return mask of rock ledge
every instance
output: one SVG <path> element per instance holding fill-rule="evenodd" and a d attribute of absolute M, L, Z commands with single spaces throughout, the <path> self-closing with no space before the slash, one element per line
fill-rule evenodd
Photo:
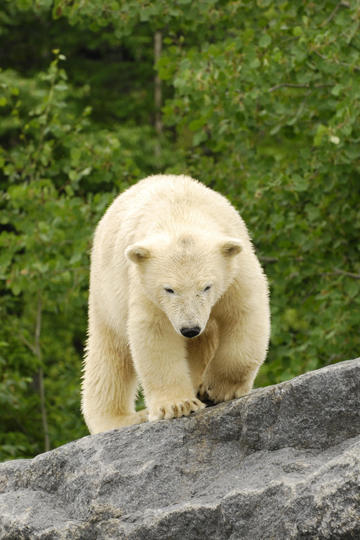
<path fill-rule="evenodd" d="M 189 418 L 139 425 L 81 439 L 30 460 L 19 460 L 0 464 L 0 538 L 9 540 L 32 539 L 142 539 L 146 540 L 239 539 L 360 539 L 360 358 L 315 371 L 278 385 L 256 390 L 246 397 L 206 409 Z"/>

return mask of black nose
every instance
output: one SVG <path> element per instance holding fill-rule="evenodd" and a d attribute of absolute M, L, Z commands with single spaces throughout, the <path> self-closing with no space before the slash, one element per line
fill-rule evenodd
<path fill-rule="evenodd" d="M 200 333 L 201 328 L 197 326 L 189 328 L 187 327 L 185 327 L 180 329 L 181 333 L 184 337 L 191 338 L 195 337 L 196 336 Z"/>

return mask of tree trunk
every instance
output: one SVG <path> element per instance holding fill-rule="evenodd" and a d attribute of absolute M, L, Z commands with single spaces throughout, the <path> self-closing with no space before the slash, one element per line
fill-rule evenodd
<path fill-rule="evenodd" d="M 42 312 L 42 300 L 39 294 L 38 299 L 36 319 L 35 336 L 35 341 L 34 352 L 37 357 L 40 367 L 34 379 L 35 384 L 40 397 L 40 402 L 42 422 L 44 437 L 44 450 L 46 451 L 50 450 L 50 444 L 48 424 L 46 407 L 45 400 L 44 375 L 43 371 L 42 362 L 42 355 L 40 341 L 41 332 Z"/>
<path fill-rule="evenodd" d="M 155 129 L 158 137 L 155 151 L 158 158 L 161 153 L 161 148 L 160 137 L 161 137 L 163 128 L 161 111 L 162 103 L 162 87 L 161 80 L 157 72 L 156 72 L 154 80 L 154 94 L 155 116 Z M 160 31 L 156 31 L 154 38 L 154 64 L 156 65 L 161 56 L 162 48 L 162 34 Z"/>

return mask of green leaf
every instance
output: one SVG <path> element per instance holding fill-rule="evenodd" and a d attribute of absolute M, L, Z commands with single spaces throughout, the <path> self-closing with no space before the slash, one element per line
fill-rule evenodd
<path fill-rule="evenodd" d="M 267 48 L 271 43 L 271 37 L 267 34 L 263 34 L 260 39 L 259 42 L 259 46 L 262 48 Z"/>
<path fill-rule="evenodd" d="M 303 35 L 303 30 L 301 26 L 297 26 L 295 27 L 294 27 L 293 31 L 293 35 L 297 37 L 299 37 Z"/>
<path fill-rule="evenodd" d="M 195 133 L 193 137 L 193 142 L 194 146 L 197 146 L 203 142 L 207 139 L 207 136 L 205 131 L 200 131 L 196 133 Z"/>
<path fill-rule="evenodd" d="M 293 176 L 293 181 L 294 187 L 296 191 L 301 192 L 305 191 L 308 189 L 309 183 L 307 179 L 296 174 L 294 175 Z"/>

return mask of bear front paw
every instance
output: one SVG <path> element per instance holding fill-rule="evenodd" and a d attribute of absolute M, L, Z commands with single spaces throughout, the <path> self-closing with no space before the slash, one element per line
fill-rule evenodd
<path fill-rule="evenodd" d="M 183 416 L 188 416 L 192 412 L 203 409 L 206 405 L 200 401 L 200 400 L 194 397 L 194 398 L 183 399 L 173 400 L 164 401 L 155 403 L 154 405 L 149 407 L 149 421 L 154 421 L 158 420 L 165 419 L 177 418 Z"/>
<path fill-rule="evenodd" d="M 233 384 L 225 383 L 222 384 L 202 383 L 199 387 L 198 393 L 199 397 L 205 401 L 211 401 L 215 403 L 218 403 L 231 400 L 236 399 L 248 394 L 252 388 L 247 384 L 241 384 L 237 383 Z"/>

